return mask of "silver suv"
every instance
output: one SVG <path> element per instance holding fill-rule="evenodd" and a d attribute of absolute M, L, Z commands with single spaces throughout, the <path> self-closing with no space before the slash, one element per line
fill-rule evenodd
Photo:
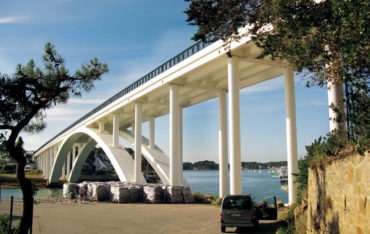
<path fill-rule="evenodd" d="M 276 198 L 274 197 L 265 198 L 257 207 L 251 195 L 228 195 L 224 197 L 221 208 L 221 221 L 221 232 L 225 232 L 227 227 L 258 227 L 259 221 L 260 219 L 269 220 L 275 220 L 277 217 L 277 213 Z"/>

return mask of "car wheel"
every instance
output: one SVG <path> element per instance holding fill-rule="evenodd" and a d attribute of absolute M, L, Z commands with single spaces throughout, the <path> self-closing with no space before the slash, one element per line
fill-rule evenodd
<path fill-rule="evenodd" d="M 254 229 L 257 229 L 259 226 L 259 220 L 256 220 L 254 224 Z"/>
<path fill-rule="evenodd" d="M 223 234 L 226 230 L 226 227 L 225 226 L 221 226 L 221 231 Z"/>

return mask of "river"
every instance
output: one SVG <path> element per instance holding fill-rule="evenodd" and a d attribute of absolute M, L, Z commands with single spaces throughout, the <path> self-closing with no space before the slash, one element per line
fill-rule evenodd
<path fill-rule="evenodd" d="M 242 180 L 243 194 L 251 193 L 255 197 L 255 201 L 259 201 L 266 197 L 274 195 L 278 200 L 282 200 L 284 203 L 288 203 L 288 194 L 286 190 L 282 189 L 279 178 L 270 176 L 267 170 L 261 170 L 261 172 L 242 171 Z M 193 192 L 200 192 L 206 194 L 213 194 L 218 196 L 219 192 L 219 174 L 217 170 L 203 171 L 184 171 L 184 175 L 187 179 Z M 62 194 L 62 189 L 58 189 L 40 188 L 35 197 L 50 197 Z M 9 199 L 12 195 L 15 198 L 22 198 L 22 194 L 19 188 L 13 189 L 1 189 L 1 199 Z"/>

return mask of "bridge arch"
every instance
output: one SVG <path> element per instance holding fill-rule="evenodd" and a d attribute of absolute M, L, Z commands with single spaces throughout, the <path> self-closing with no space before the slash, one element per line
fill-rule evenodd
<path fill-rule="evenodd" d="M 81 127 L 65 137 L 59 148 L 53 164 L 51 173 L 49 177 L 49 183 L 54 183 L 58 182 L 65 161 L 68 153 L 75 142 L 83 136 L 88 136 L 89 138 L 88 142 L 81 150 L 72 168 L 69 178 L 75 180 L 77 179 L 83 164 L 89 154 L 94 148 L 96 144 L 99 144 L 109 159 L 121 182 L 133 182 L 134 178 L 134 162 L 132 158 L 125 149 L 118 147 L 113 147 L 113 142 L 112 135 L 105 133 L 100 133 L 96 130 L 84 127 Z M 139 179 L 138 183 L 145 183 L 145 179 L 142 175 Z"/>

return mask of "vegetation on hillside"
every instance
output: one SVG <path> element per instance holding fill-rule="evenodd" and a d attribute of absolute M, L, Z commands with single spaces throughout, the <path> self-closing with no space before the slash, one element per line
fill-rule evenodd
<path fill-rule="evenodd" d="M 242 167 L 245 169 L 256 170 L 260 169 L 277 168 L 287 166 L 287 161 L 278 161 L 274 162 L 268 162 L 264 163 L 260 162 L 241 162 Z M 213 161 L 203 160 L 205 161 L 198 161 L 193 163 L 189 162 L 184 162 L 183 165 L 183 169 L 186 170 L 218 170 L 219 168 L 219 164 Z"/>

